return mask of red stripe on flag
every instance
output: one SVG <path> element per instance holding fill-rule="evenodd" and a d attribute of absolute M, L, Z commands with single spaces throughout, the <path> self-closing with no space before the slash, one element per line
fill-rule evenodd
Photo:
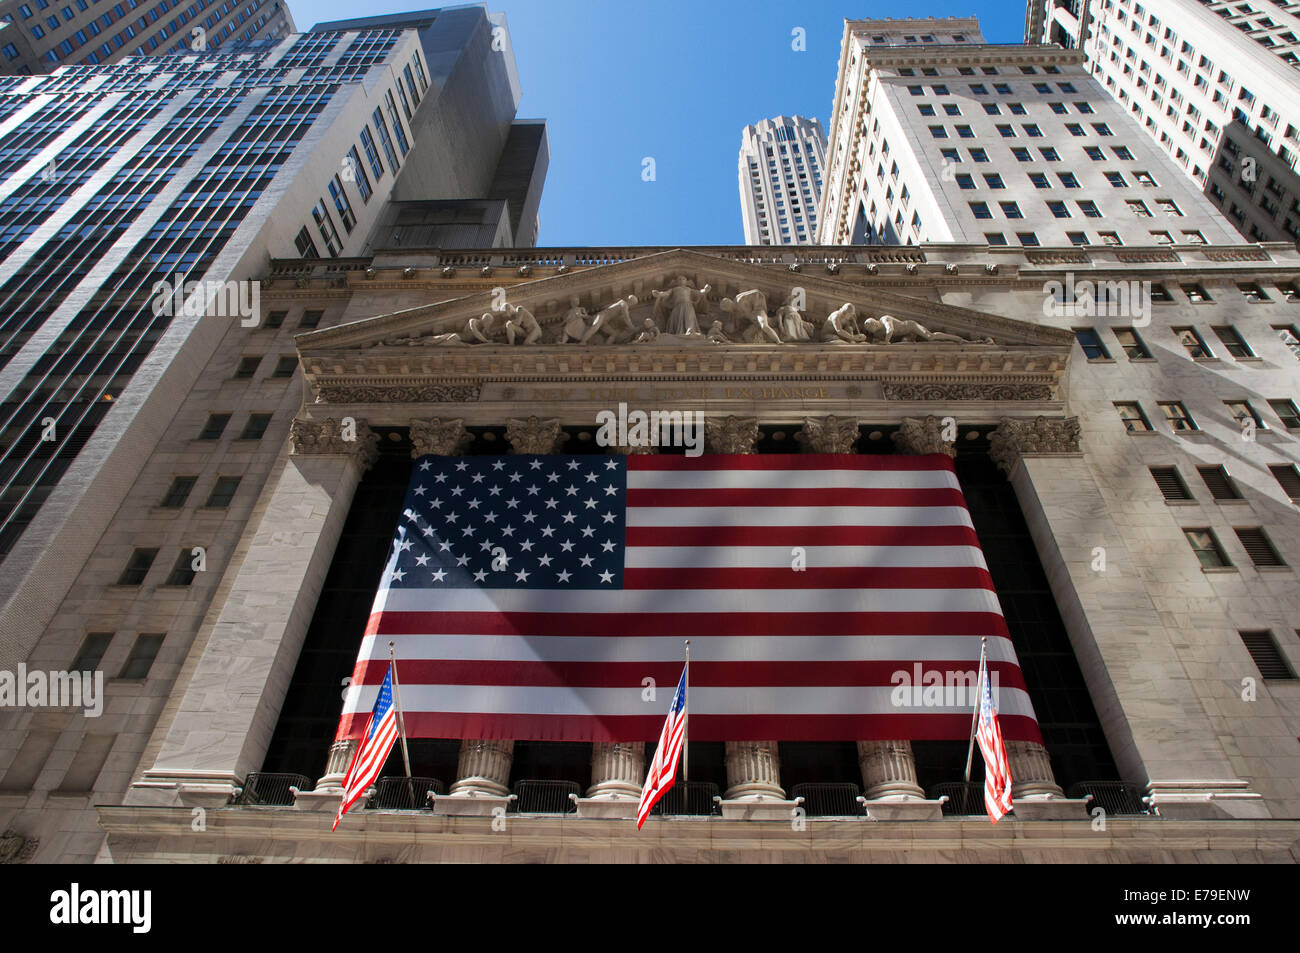
<path fill-rule="evenodd" d="M 628 488 L 626 496 L 628 507 L 753 507 L 826 506 L 926 507 L 955 506 L 965 508 L 965 502 L 960 490 L 953 488 L 841 488 L 830 491 L 823 489 L 782 489 L 778 491 L 762 488 L 648 489 Z"/>
<path fill-rule="evenodd" d="M 660 526 L 628 526 L 625 531 L 626 544 L 630 547 L 645 546 L 667 546 L 680 547 L 703 546 L 723 547 L 732 546 L 978 546 L 978 539 L 973 529 L 963 526 L 775 526 L 759 527 L 719 525 L 682 527 Z"/>
<path fill-rule="evenodd" d="M 952 459 L 945 454 L 922 455 L 793 454 L 703 455 L 696 457 L 672 455 L 638 454 L 626 457 L 629 471 L 687 471 L 806 470 L 827 471 L 844 470 L 867 471 L 955 471 Z"/>
<path fill-rule="evenodd" d="M 994 589 L 988 570 L 976 567 L 810 567 L 797 573 L 789 567 L 732 568 L 696 568 L 687 566 L 676 568 L 637 568 L 624 570 L 624 588 L 631 590 L 696 590 L 745 589 L 758 590 L 846 589 Z"/>

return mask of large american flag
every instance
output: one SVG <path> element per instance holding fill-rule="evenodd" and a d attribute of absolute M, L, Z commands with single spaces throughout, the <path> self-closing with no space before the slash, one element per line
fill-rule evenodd
<path fill-rule="evenodd" d="M 686 689 L 689 670 L 684 668 L 676 690 L 653 757 L 642 792 L 637 811 L 637 826 L 639 830 L 653 807 L 675 782 L 678 762 L 685 740 L 687 725 Z"/>
<path fill-rule="evenodd" d="M 979 687 L 979 707 L 977 717 L 976 738 L 985 762 L 985 775 L 984 794 L 986 810 L 994 825 L 1004 815 L 1012 810 L 1012 779 L 1008 757 L 999 726 L 999 717 L 988 680 L 985 660 L 981 658 L 978 683 Z"/>
<path fill-rule="evenodd" d="M 345 701 L 338 739 L 359 737 L 389 662 L 388 641 L 396 641 L 409 737 L 584 741 L 652 741 L 664 717 L 646 686 L 675 684 L 683 639 L 693 644 L 692 736 L 698 741 L 968 739 L 981 637 L 986 635 L 1007 738 L 1041 740 L 1029 698 L 951 461 L 946 455 L 668 455 L 424 456 L 417 461 Z M 965 678 L 965 691 L 938 697 L 899 684 L 950 680 Z"/>

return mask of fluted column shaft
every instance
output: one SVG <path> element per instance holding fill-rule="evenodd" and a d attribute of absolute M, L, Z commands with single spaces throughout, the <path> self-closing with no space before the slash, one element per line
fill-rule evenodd
<path fill-rule="evenodd" d="M 645 743 L 639 742 L 594 743 L 591 763 L 592 783 L 586 793 L 587 798 L 624 799 L 640 799 L 645 773 Z"/>
<path fill-rule="evenodd" d="M 320 793 L 342 793 L 344 779 L 358 746 L 358 740 L 349 740 L 337 741 L 330 747 L 325 773 L 316 783 L 315 792 Z"/>
<path fill-rule="evenodd" d="M 890 740 L 886 741 L 857 741 L 859 762 L 864 788 L 864 797 L 868 799 L 900 799 L 923 798 L 925 794 L 917 782 L 915 760 L 910 741 Z"/>

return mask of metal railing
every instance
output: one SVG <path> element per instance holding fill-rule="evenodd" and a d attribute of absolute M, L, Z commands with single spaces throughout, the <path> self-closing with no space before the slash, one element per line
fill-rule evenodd
<path fill-rule="evenodd" d="M 794 785 L 790 796 L 795 799 L 803 798 L 803 807 L 807 817 L 846 816 L 862 817 L 863 807 L 858 801 L 860 790 L 856 784 L 849 782 L 826 782 L 824 783 L 803 783 Z"/>
<path fill-rule="evenodd" d="M 248 774 L 241 792 L 232 799 L 232 803 L 238 805 L 293 806 L 295 798 L 295 790 L 311 790 L 314 786 L 312 780 L 303 775 L 287 773 L 259 773 Z"/>
<path fill-rule="evenodd" d="M 1093 801 L 1088 806 L 1089 811 L 1094 807 L 1102 807 L 1108 815 L 1145 815 L 1152 814 L 1149 805 L 1145 803 L 1138 788 L 1134 785 L 1121 781 L 1083 781 L 1072 785 L 1067 792 L 1067 797 L 1080 799 L 1092 795 Z"/>
<path fill-rule="evenodd" d="M 427 810 L 431 809 L 428 793 L 445 794 L 445 786 L 442 781 L 433 778 L 396 776 L 386 776 L 378 779 L 375 785 L 375 793 L 368 799 L 366 808 L 373 810 Z"/>
<path fill-rule="evenodd" d="M 946 795 L 948 799 L 942 806 L 943 816 L 961 816 L 982 815 L 986 813 L 982 782 L 944 782 L 933 786 L 926 796 L 933 801 Z"/>
<path fill-rule="evenodd" d="M 577 809 L 576 801 L 570 795 L 580 795 L 580 787 L 576 782 L 555 780 L 521 780 L 516 783 L 514 791 L 517 799 L 514 803 L 514 810 L 519 813 L 534 814 L 558 814 L 575 813 Z"/>
<path fill-rule="evenodd" d="M 707 816 L 720 814 L 720 808 L 717 802 L 719 793 L 717 785 L 709 782 L 688 782 L 678 781 L 665 793 L 651 810 L 651 815 L 668 816 Z"/>

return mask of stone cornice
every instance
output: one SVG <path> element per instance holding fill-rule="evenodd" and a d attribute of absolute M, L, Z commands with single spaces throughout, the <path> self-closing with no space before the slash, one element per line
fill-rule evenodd
<path fill-rule="evenodd" d="M 1080 50 L 1064 49 L 1056 45 L 986 44 L 910 44 L 903 46 L 868 46 L 864 52 L 871 69 L 889 68 L 897 66 L 934 65 L 952 66 L 967 65 L 1084 65 L 1087 56 Z"/>

